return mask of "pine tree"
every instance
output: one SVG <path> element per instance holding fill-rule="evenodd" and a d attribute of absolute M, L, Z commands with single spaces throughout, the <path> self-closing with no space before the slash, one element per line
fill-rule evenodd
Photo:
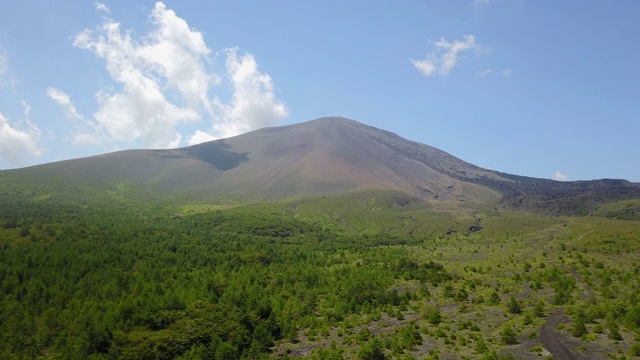
<path fill-rule="evenodd" d="M 521 307 L 519 303 L 515 298 L 514 296 L 511 296 L 508 305 L 508 311 L 513 314 L 520 314 L 522 311 Z"/>
<path fill-rule="evenodd" d="M 579 308 L 573 323 L 571 326 L 570 330 L 571 334 L 575 337 L 581 337 L 587 333 L 587 331 L 585 323 L 585 316 L 584 311 L 580 308 Z"/>

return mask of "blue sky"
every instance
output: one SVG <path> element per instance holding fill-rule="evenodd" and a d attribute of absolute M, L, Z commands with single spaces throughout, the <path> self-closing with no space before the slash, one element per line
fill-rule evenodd
<path fill-rule="evenodd" d="M 521 175 L 562 180 L 621 178 L 640 182 L 640 25 L 640 2 L 635 0 L 605 1 L 580 0 L 356 1 L 114 1 L 28 0 L 18 1 L 0 0 L 0 169 L 20 167 L 125 149 L 176 147 L 242 133 L 259 127 L 292 124 L 332 115 L 348 117 L 436 147 L 482 167 Z"/>

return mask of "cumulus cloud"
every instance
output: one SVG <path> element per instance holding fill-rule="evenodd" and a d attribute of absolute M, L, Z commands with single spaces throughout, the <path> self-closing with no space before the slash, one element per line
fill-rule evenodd
<path fill-rule="evenodd" d="M 203 68 L 202 49 L 203 42 L 194 42 L 193 37 L 202 39 L 200 34 L 189 29 L 184 20 L 177 18 L 174 12 L 168 9 L 161 3 L 157 3 L 152 12 L 152 18 L 155 28 L 143 41 L 139 42 L 133 39 L 130 33 L 121 31 L 120 24 L 107 20 L 100 29 L 100 34 L 96 37 L 91 31 L 86 30 L 77 35 L 74 41 L 74 46 L 92 51 L 99 57 L 104 58 L 110 77 L 122 85 L 121 92 L 111 93 L 104 89 L 98 92 L 96 96 L 99 108 L 94 116 L 99 128 L 116 141 L 131 144 L 140 139 L 144 147 L 172 147 L 179 135 L 175 129 L 177 123 L 193 121 L 201 118 L 196 109 L 177 105 L 171 102 L 163 93 L 168 89 L 176 89 L 193 106 L 192 92 L 190 86 L 185 92 L 181 85 L 191 83 L 200 84 L 205 81 L 204 90 L 208 89 L 207 78 L 201 79 L 193 78 L 196 72 L 188 68 L 199 69 Z M 173 71 L 177 67 L 183 70 Z"/>
<path fill-rule="evenodd" d="M 122 87 L 116 91 L 105 88 L 95 94 L 99 107 L 93 116 L 91 130 L 76 136 L 76 143 L 122 143 L 130 145 L 139 141 L 143 147 L 168 148 L 180 146 L 184 139 L 178 128 L 181 124 L 211 121 L 206 127 L 210 136 L 215 137 L 234 135 L 261 126 L 270 125 L 287 115 L 286 107 L 275 98 L 271 78 L 267 75 L 259 72 L 255 59 L 249 53 L 239 58 L 235 49 L 225 51 L 227 73 L 221 75 L 227 79 L 232 95 L 229 103 L 222 102 L 218 97 L 211 94 L 213 87 L 221 84 L 221 76 L 210 70 L 212 50 L 206 45 L 202 33 L 189 27 L 188 23 L 159 1 L 151 11 L 150 22 L 152 28 L 147 35 L 136 38 L 132 33 L 122 30 L 120 24 L 107 18 L 96 31 L 84 30 L 75 37 L 73 46 L 91 51 L 98 57 L 104 59 L 109 76 Z M 187 142 L 205 139 L 206 132 L 199 130 Z"/>
<path fill-rule="evenodd" d="M 195 130 L 197 131 L 189 138 L 188 145 L 194 145 L 209 141 L 211 141 L 216 139 L 218 138 L 208 133 L 199 130 Z"/>
<path fill-rule="evenodd" d="M 38 145 L 41 135 L 40 129 L 30 121 L 29 117 L 30 113 L 30 107 L 27 103 L 23 101 L 25 119 L 21 122 L 13 124 L 0 112 L 0 160 L 10 166 L 20 166 L 26 164 L 29 156 L 37 156 L 42 153 Z"/>
<path fill-rule="evenodd" d="M 68 119 L 74 119 L 81 120 L 85 118 L 79 113 L 74 105 L 71 100 L 68 94 L 67 94 L 61 90 L 51 87 L 47 89 L 47 94 L 49 97 L 63 108 L 65 115 Z"/>
<path fill-rule="evenodd" d="M 563 181 L 567 181 L 568 179 L 567 175 L 563 173 L 560 171 L 556 171 L 552 178 L 554 179 L 552 180 Z"/>
<path fill-rule="evenodd" d="M 489 51 L 489 49 L 477 44 L 473 35 L 466 35 L 462 41 L 456 41 L 450 42 L 443 38 L 434 43 L 433 50 L 424 60 L 409 59 L 416 69 L 422 73 L 426 78 L 436 74 L 443 76 L 448 74 L 457 64 L 459 54 L 465 51 L 473 51 L 477 54 Z"/>
<path fill-rule="evenodd" d="M 288 113 L 286 106 L 274 96 L 272 80 L 270 76 L 259 71 L 257 62 L 251 54 L 237 55 L 238 48 L 226 49 L 226 66 L 227 74 L 233 90 L 232 98 L 227 105 L 216 99 L 215 104 L 220 112 L 220 119 L 213 127 L 213 136 L 226 137 L 237 135 L 244 132 L 276 123 L 286 117 Z"/>
<path fill-rule="evenodd" d="M 104 3 L 96 2 L 95 1 L 94 5 L 96 9 L 104 12 L 108 14 L 109 12 L 110 14 L 110 10 Z"/>

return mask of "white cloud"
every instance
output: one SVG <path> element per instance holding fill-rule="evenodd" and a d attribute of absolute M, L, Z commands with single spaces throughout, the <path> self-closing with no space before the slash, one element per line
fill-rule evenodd
<path fill-rule="evenodd" d="M 37 156 L 42 153 L 37 143 L 41 137 L 41 132 L 39 128 L 32 123 L 29 118 L 30 112 L 30 107 L 27 103 L 23 101 L 25 117 L 23 124 L 11 124 L 7 118 L 0 112 L 0 160 L 10 166 L 20 166 L 26 164 L 29 156 Z"/>
<path fill-rule="evenodd" d="M 563 181 L 567 181 L 568 179 L 567 175 L 563 173 L 560 171 L 556 171 L 552 178 L 554 179 L 552 180 Z"/>
<path fill-rule="evenodd" d="M 117 93 L 110 93 L 105 90 L 99 91 L 96 96 L 99 107 L 94 117 L 99 129 L 106 133 L 107 137 L 116 141 L 131 144 L 140 139 L 144 147 L 172 147 L 177 136 L 176 127 L 178 123 L 198 120 L 200 116 L 195 109 L 177 106 L 167 99 L 163 91 L 183 80 L 189 82 L 189 73 L 185 74 L 183 79 L 176 80 L 171 75 L 166 75 L 164 63 L 176 59 L 169 52 L 174 51 L 182 53 L 183 67 L 201 67 L 202 59 L 188 48 L 190 38 L 183 38 L 184 49 L 176 49 L 171 42 L 163 42 L 157 34 L 170 33 L 177 29 L 166 29 L 163 24 L 170 26 L 158 19 L 164 16 L 164 4 L 158 3 L 151 14 L 157 28 L 141 43 L 135 41 L 128 32 L 122 32 L 118 23 L 107 21 L 101 27 L 101 34 L 95 38 L 89 30 L 82 31 L 74 40 L 74 46 L 92 51 L 98 56 L 105 59 L 108 72 L 112 79 L 122 84 L 122 90 Z M 192 32 L 188 29 L 181 34 L 188 36 Z M 176 15 L 171 10 L 169 16 Z M 153 62 L 152 55 L 157 57 Z M 154 48 L 162 49 L 154 52 Z"/>
<path fill-rule="evenodd" d="M 208 92 L 210 83 L 219 83 L 218 76 L 208 72 L 205 66 L 211 51 L 207 46 L 201 33 L 190 29 L 186 21 L 176 16 L 175 11 L 167 10 L 163 3 L 157 3 L 152 12 L 152 18 L 156 28 L 149 36 L 145 44 L 138 49 L 140 58 L 166 79 L 166 87 L 175 89 L 181 94 L 189 107 L 199 104 L 209 110 Z"/>
<path fill-rule="evenodd" d="M 104 3 L 96 2 L 95 1 L 94 5 L 96 9 L 104 12 L 108 14 L 109 12 L 110 14 L 110 10 Z"/>
<path fill-rule="evenodd" d="M 198 130 L 189 138 L 188 145 L 194 145 L 213 140 L 217 139 L 216 137 L 208 133 Z"/>
<path fill-rule="evenodd" d="M 7 59 L 5 55 L 1 53 L 0 54 L 0 78 L 2 78 L 6 72 L 7 68 Z"/>
<path fill-rule="evenodd" d="M 51 99 L 57 103 L 63 108 L 65 115 L 68 119 L 74 119 L 81 120 L 85 118 L 79 113 L 74 105 L 71 100 L 68 94 L 67 94 L 61 90 L 51 87 L 47 89 L 47 94 Z"/>
<path fill-rule="evenodd" d="M 488 52 L 490 49 L 476 43 L 474 35 L 466 35 L 462 41 L 447 42 L 445 37 L 434 43 L 434 49 L 425 59 L 421 60 L 409 59 L 414 67 L 426 77 L 436 74 L 443 76 L 448 74 L 457 64 L 459 54 L 470 49 L 478 53 Z"/>
<path fill-rule="evenodd" d="M 427 59 L 423 60 L 420 60 L 410 59 L 415 68 L 421 72 L 424 76 L 428 77 L 430 76 L 437 71 L 436 65 L 431 61 Z"/>
<path fill-rule="evenodd" d="M 179 124 L 199 122 L 206 118 L 212 122 L 209 132 L 217 136 L 226 136 L 254 129 L 259 126 L 270 125 L 287 115 L 286 107 L 274 97 L 271 77 L 258 71 L 255 59 L 249 53 L 238 60 L 235 50 L 225 50 L 227 59 L 226 68 L 232 95 L 230 103 L 226 104 L 210 94 L 213 86 L 221 83 L 220 76 L 210 69 L 212 52 L 205 43 L 202 33 L 189 27 L 188 23 L 159 1 L 151 12 L 151 32 L 136 39 L 130 32 L 121 30 L 120 24 L 108 19 L 94 32 L 86 29 L 74 38 L 74 46 L 91 51 L 104 60 L 110 77 L 122 86 L 118 91 L 103 88 L 95 95 L 99 106 L 93 117 L 89 131 L 76 136 L 75 143 L 114 144 L 124 143 L 130 145 L 140 141 L 143 147 L 165 148 L 181 146 L 183 137 L 178 128 Z M 195 138 L 204 138 L 195 134 L 189 141 Z"/>
<path fill-rule="evenodd" d="M 30 117 L 31 107 L 26 101 L 22 100 L 21 100 L 24 110 L 24 117 L 26 122 L 29 123 L 30 121 Z"/>
<path fill-rule="evenodd" d="M 264 127 L 276 123 L 285 118 L 288 114 L 287 107 L 274 96 L 272 80 L 270 76 L 259 71 L 254 57 L 248 53 L 240 57 L 237 53 L 238 48 L 226 49 L 226 64 L 227 74 L 232 85 L 233 93 L 229 104 L 224 104 L 216 99 L 215 103 L 221 114 L 218 122 L 214 125 L 212 130 L 214 135 L 220 137 L 230 137 L 257 128 Z"/>
<path fill-rule="evenodd" d="M 485 70 L 479 71 L 476 72 L 476 76 L 480 78 L 483 78 L 495 75 L 499 75 L 501 77 L 507 77 L 511 76 L 512 72 L 510 69 L 505 69 L 498 71 L 496 71 L 489 69 Z"/>

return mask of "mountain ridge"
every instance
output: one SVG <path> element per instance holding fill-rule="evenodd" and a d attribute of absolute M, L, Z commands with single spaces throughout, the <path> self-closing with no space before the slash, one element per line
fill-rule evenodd
<path fill-rule="evenodd" d="M 606 179 L 587 181 L 563 182 L 519 176 L 481 168 L 431 146 L 404 139 L 396 134 L 345 118 L 325 117 L 298 124 L 260 129 L 230 138 L 216 140 L 183 148 L 163 150 L 129 150 L 35 166 L 22 169 L 0 171 L 0 183 L 21 182 L 24 186 L 45 187 L 54 192 L 62 186 L 74 188 L 79 192 L 112 192 L 123 186 L 160 196 L 181 197 L 195 201 L 220 201 L 259 202 L 318 196 L 336 195 L 365 190 L 384 190 L 405 193 L 427 203 L 465 208 L 477 206 L 527 210 L 551 214 L 585 214 L 597 204 L 640 197 L 640 185 L 623 180 Z"/>

